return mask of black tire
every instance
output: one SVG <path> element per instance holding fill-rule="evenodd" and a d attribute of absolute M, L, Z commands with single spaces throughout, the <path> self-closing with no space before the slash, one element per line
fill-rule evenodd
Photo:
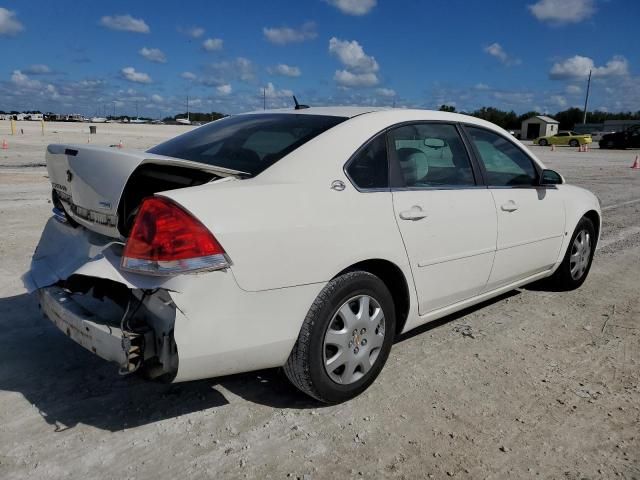
<path fill-rule="evenodd" d="M 352 271 L 336 277 L 325 286 L 312 305 L 304 321 L 296 343 L 284 367 L 284 372 L 291 383 L 304 393 L 322 402 L 329 403 L 339 403 L 350 399 L 360 394 L 372 384 L 382 369 L 388 357 L 395 335 L 395 310 L 392 296 L 383 282 L 376 276 L 364 271 Z M 345 384 L 338 383 L 330 377 L 324 363 L 325 336 L 339 309 L 352 298 L 365 295 L 374 299 L 379 305 L 384 316 L 384 339 L 369 370 L 353 383 Z M 366 347 L 362 347 L 362 351 L 367 352 Z"/>
<path fill-rule="evenodd" d="M 562 262 L 556 271 L 549 279 L 549 283 L 558 291 L 570 291 L 578 288 L 583 284 L 587 277 L 591 267 L 597 239 L 594 224 L 588 217 L 583 217 L 578 223 L 569 243 L 564 257 Z M 588 262 L 582 274 L 576 278 L 571 271 L 571 256 L 576 250 L 573 243 L 581 232 L 588 233 L 590 240 L 590 251 L 588 255 Z"/>
<path fill-rule="evenodd" d="M 548 145 L 548 141 L 545 139 L 540 139 L 538 142 L 539 145 L 542 146 L 546 146 Z"/>
<path fill-rule="evenodd" d="M 570 140 L 569 145 L 572 147 L 578 147 L 580 144 L 578 140 L 572 139 L 574 140 Z"/>

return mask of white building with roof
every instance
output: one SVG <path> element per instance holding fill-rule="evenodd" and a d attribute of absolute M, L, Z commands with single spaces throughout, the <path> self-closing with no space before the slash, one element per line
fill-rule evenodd
<path fill-rule="evenodd" d="M 523 121 L 521 128 L 521 137 L 524 139 L 534 139 L 538 137 L 554 135 L 558 133 L 559 125 L 558 121 L 550 117 L 542 115 L 538 115 Z"/>

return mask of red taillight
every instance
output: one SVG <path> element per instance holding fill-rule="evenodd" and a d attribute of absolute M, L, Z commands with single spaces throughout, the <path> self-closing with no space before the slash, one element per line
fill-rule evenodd
<path fill-rule="evenodd" d="M 122 269 L 142 273 L 167 275 L 204 270 L 211 270 L 229 267 L 229 263 L 224 250 L 210 231 L 198 220 L 171 200 L 163 197 L 151 197 L 143 201 L 126 244 L 122 260 Z"/>

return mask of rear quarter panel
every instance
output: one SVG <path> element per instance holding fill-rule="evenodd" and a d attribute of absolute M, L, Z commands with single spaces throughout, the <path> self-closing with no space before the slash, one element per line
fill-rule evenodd
<path fill-rule="evenodd" d="M 165 194 L 184 206 L 198 218 L 212 231 L 231 259 L 233 272 L 240 287 L 248 291 L 258 291 L 328 281 L 343 269 L 362 260 L 377 258 L 389 260 L 400 267 L 409 281 L 410 275 L 404 246 L 395 222 L 390 192 L 360 193 L 338 172 L 335 179 L 342 179 L 348 187 L 342 192 L 331 190 L 329 181 L 323 184 L 282 183 L 261 183 L 256 180 L 245 180 L 172 191 Z"/>

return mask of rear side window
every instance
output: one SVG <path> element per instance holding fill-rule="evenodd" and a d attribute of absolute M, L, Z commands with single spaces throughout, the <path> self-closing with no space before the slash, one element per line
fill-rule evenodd
<path fill-rule="evenodd" d="M 347 167 L 347 172 L 353 183 L 360 189 L 367 189 L 388 188 L 389 184 L 388 179 L 388 167 L 385 135 L 382 134 L 372 140 L 361 149 L 351 161 Z"/>
<path fill-rule="evenodd" d="M 228 117 L 211 123 L 151 148 L 148 152 L 225 168 L 242 172 L 252 176 L 257 175 L 302 145 L 320 134 L 346 120 L 344 117 L 286 113 L 288 114 L 253 114 Z"/>
<path fill-rule="evenodd" d="M 472 127 L 465 127 L 469 134 L 478 152 L 487 174 L 487 183 L 491 186 L 531 186 L 537 183 L 537 171 L 531 159 L 519 148 L 510 141 L 499 135 L 484 129 Z"/>
<path fill-rule="evenodd" d="M 405 186 L 412 188 L 445 188 L 451 186 L 474 186 L 475 182 L 469 157 L 463 142 L 455 126 L 450 124 L 432 123 L 406 124 L 389 132 L 391 151 L 396 157 L 401 171 Z"/>

